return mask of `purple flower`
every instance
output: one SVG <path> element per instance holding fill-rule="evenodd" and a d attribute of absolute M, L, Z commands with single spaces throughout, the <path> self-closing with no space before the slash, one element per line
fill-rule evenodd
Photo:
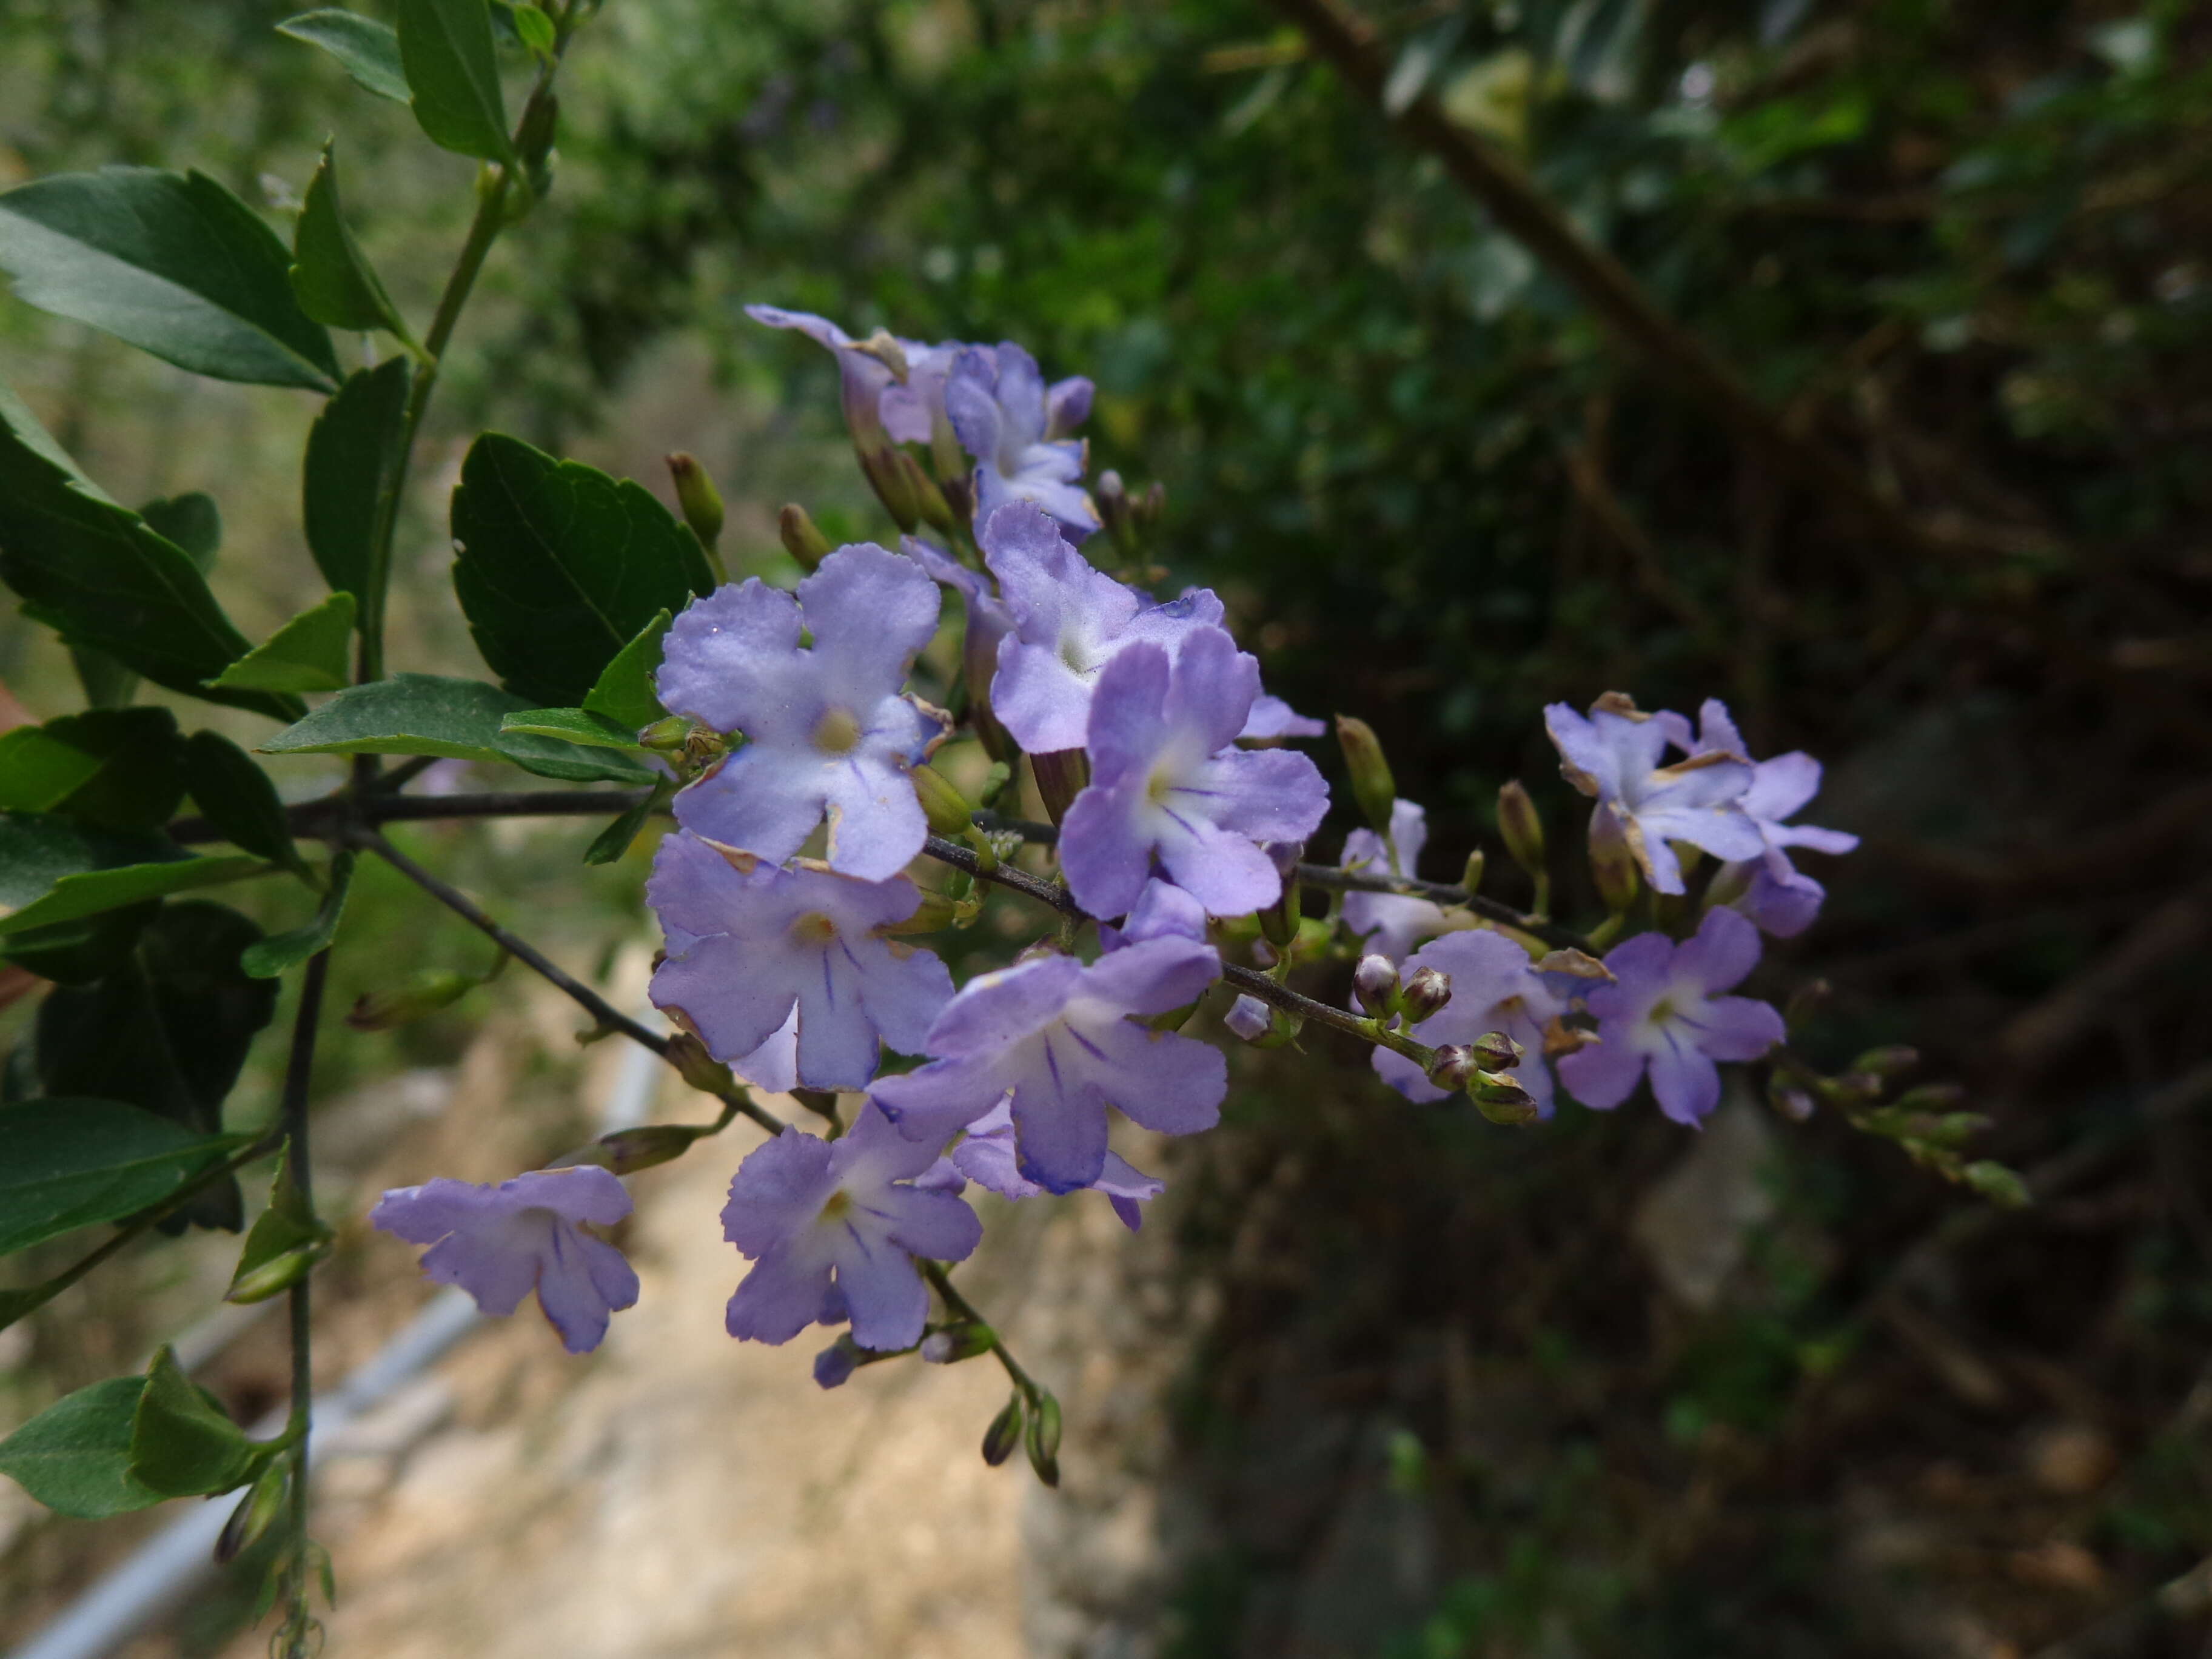
<path fill-rule="evenodd" d="M 938 1163 L 938 1146 L 908 1140 L 872 1108 L 865 1108 L 849 1132 L 832 1143 L 790 1127 L 748 1154 L 733 1177 L 722 1218 L 726 1237 L 756 1263 L 727 1304 L 726 1324 L 732 1336 L 781 1345 L 815 1322 L 835 1323 L 849 1316 L 854 1341 L 864 1348 L 898 1351 L 920 1340 L 927 1314 L 927 1293 L 914 1257 L 956 1262 L 973 1252 L 982 1230 L 971 1207 L 954 1194 L 912 1184 Z"/>
<path fill-rule="evenodd" d="M 1535 971 L 1525 950 L 1502 934 L 1486 929 L 1451 933 L 1422 947 L 1404 963 L 1407 974 L 1431 967 L 1450 976 L 1451 998 L 1443 1009 L 1413 1028 L 1413 1036 L 1428 1045 L 1472 1044 L 1487 1032 L 1503 1032 L 1528 1051 L 1513 1074 L 1547 1117 L 1553 1110 L 1553 1082 L 1545 1059 L 1547 1026 L 1565 1010 L 1565 1003 Z M 1371 1055 L 1376 1073 L 1413 1102 L 1430 1102 L 1446 1098 L 1446 1091 L 1430 1083 L 1419 1067 L 1401 1055 L 1377 1047 Z"/>
<path fill-rule="evenodd" d="M 746 315 L 769 326 L 799 331 L 832 351 L 840 364 L 842 409 L 856 445 L 865 452 L 883 450 L 890 441 L 928 442 L 945 421 L 944 387 L 962 344 L 951 341 L 934 346 L 895 338 L 880 331 L 866 341 L 855 340 L 834 322 L 815 314 L 793 312 L 763 303 L 746 306 Z M 894 363 L 903 363 L 904 380 L 896 373 Z"/>
<path fill-rule="evenodd" d="M 1256 1042 L 1267 1035 L 1272 1026 L 1272 1012 L 1268 1005 L 1249 994 L 1240 994 L 1223 1018 L 1223 1025 L 1232 1034 L 1246 1042 Z"/>
<path fill-rule="evenodd" d="M 883 882 L 856 881 L 807 862 L 786 870 L 678 830 L 661 842 L 646 892 L 667 934 L 667 955 L 652 979 L 652 1000 L 696 1030 L 715 1059 L 738 1063 L 763 1048 L 795 1015 L 795 1081 L 818 1089 L 861 1089 L 875 1073 L 880 1042 L 912 1053 L 953 993 L 950 973 L 933 952 L 884 938 L 880 930 L 909 918 L 921 903 L 920 890 L 903 874 Z"/>
<path fill-rule="evenodd" d="M 421 1261 L 426 1278 L 465 1289 L 485 1314 L 507 1316 L 533 1288 L 542 1310 L 572 1354 L 591 1351 L 605 1338 L 611 1311 L 631 1307 L 639 1297 L 639 1279 L 618 1249 L 580 1230 L 580 1223 L 610 1226 L 630 1214 L 633 1202 L 618 1179 L 603 1167 L 581 1165 L 530 1171 L 494 1186 L 439 1176 L 420 1186 L 387 1190 L 369 1214 L 372 1225 L 413 1243 L 431 1246 Z"/>
<path fill-rule="evenodd" d="M 1616 808 L 1632 850 L 1656 890 L 1673 895 L 1685 891 L 1680 868 L 1669 842 L 1685 842 L 1726 860 L 1756 857 L 1765 843 L 1739 805 L 1752 781 L 1749 763 L 1717 753 L 1697 756 L 1671 767 L 1660 766 L 1668 736 L 1665 722 L 1638 713 L 1627 698 L 1610 693 L 1594 704 L 1587 719 L 1564 703 L 1547 706 L 1547 728 L 1562 758 L 1561 775 L 1583 793 Z"/>
<path fill-rule="evenodd" d="M 1654 1096 L 1668 1117 L 1693 1127 L 1713 1110 L 1721 1097 L 1717 1060 L 1758 1060 L 1785 1036 L 1782 1018 L 1770 1005 L 1750 999 L 1716 994 L 1738 985 L 1759 960 L 1760 946 L 1757 928 L 1731 909 L 1709 910 L 1695 935 L 1678 945 L 1656 932 L 1638 934 L 1617 946 L 1604 959 L 1615 981 L 1589 991 L 1586 1004 L 1600 1021 L 1598 1042 L 1559 1059 L 1559 1078 L 1579 1101 L 1595 1109 L 1611 1109 L 1629 1097 L 1649 1066 Z"/>
<path fill-rule="evenodd" d="M 1148 882 L 1119 929 L 1106 922 L 1099 925 L 1102 946 L 1110 951 L 1160 937 L 1178 937 L 1204 944 L 1206 940 L 1207 917 L 1204 906 L 1185 890 L 1156 878 Z"/>
<path fill-rule="evenodd" d="M 1854 850 L 1859 839 L 1850 833 L 1784 822 L 1807 805 L 1820 790 L 1822 773 L 1820 763 L 1802 750 L 1752 763 L 1752 784 L 1736 805 L 1759 832 L 1765 845 L 1754 865 L 1749 859 L 1729 866 L 1715 877 L 1715 891 L 1735 893 L 1729 902 L 1771 935 L 1788 938 L 1803 931 L 1817 915 L 1826 892 L 1820 883 L 1796 869 L 1785 849 L 1796 846 L 1836 855 Z M 1673 744 L 1692 756 L 1717 753 L 1747 760 L 1747 750 L 1723 702 L 1710 698 L 1700 707 L 1700 731 L 1694 735 L 1686 717 L 1667 711 L 1654 716 Z"/>
<path fill-rule="evenodd" d="M 890 878 L 921 851 L 927 829 L 907 771 L 942 733 L 941 720 L 899 692 L 910 660 L 933 634 L 940 602 L 936 586 L 915 562 L 866 543 L 833 551 L 792 595 L 753 579 L 697 600 L 676 618 L 657 684 L 664 704 L 723 732 L 743 731 L 749 742 L 675 798 L 677 820 L 691 831 L 776 863 L 797 852 L 826 813 L 830 823 L 828 863 L 842 873 L 876 881 Z"/>
<path fill-rule="evenodd" d="M 948 1157 L 957 1175 L 1010 1200 L 1018 1200 L 1044 1194 L 1046 1188 L 1023 1176 L 1018 1164 L 1015 1129 L 1010 1104 L 1004 1101 L 969 1127 L 965 1137 Z M 1132 1232 L 1139 1230 L 1142 1220 L 1141 1205 L 1164 1192 L 1164 1182 L 1143 1174 L 1109 1149 L 1099 1176 L 1088 1188 L 1107 1195 L 1117 1216 Z"/>
<path fill-rule="evenodd" d="M 1443 907 L 1431 901 L 1410 896 L 1353 891 L 1344 895 L 1341 915 L 1351 932 L 1365 941 L 1365 949 L 1401 963 L 1420 939 L 1449 931 L 1452 924 Z M 1419 805 L 1401 798 L 1393 802 L 1390 842 L 1364 827 L 1346 835 L 1341 868 L 1404 879 L 1413 877 L 1426 835 L 1425 811 Z"/>
<path fill-rule="evenodd" d="M 1106 1168 L 1109 1105 L 1160 1133 L 1189 1133 L 1212 1127 L 1226 1090 L 1226 1060 L 1208 1044 L 1136 1024 L 1128 1017 L 1155 1015 L 1194 1001 L 1219 974 L 1218 957 L 1210 946 L 1166 935 L 1114 951 L 1090 965 L 1053 953 L 971 979 L 937 1018 L 923 1047 L 933 1061 L 912 1073 L 878 1079 L 870 1092 L 904 1133 L 933 1146 L 988 1115 L 1010 1094 L 1018 1173 L 1048 1191 L 1064 1194 L 1094 1185 Z"/>
<path fill-rule="evenodd" d="M 1060 854 L 1071 891 L 1083 908 L 1099 918 L 1121 915 L 1137 902 L 1158 859 L 1170 878 L 1215 915 L 1242 915 L 1273 902 L 1281 896 L 1281 876 L 1258 842 L 1302 842 L 1317 826 L 1328 808 L 1327 786 L 1308 757 L 1283 750 L 1245 750 L 1233 746 L 1259 687 L 1256 662 L 1238 652 L 1225 631 L 1210 628 L 1194 632 L 1175 659 L 1158 646 L 1142 642 L 1122 648 L 1100 674 L 1087 727 L 1091 781 L 1071 806 L 1062 826 Z"/>
<path fill-rule="evenodd" d="M 1091 383 L 1081 379 L 1060 382 L 1048 391 L 1035 359 L 1020 345 L 1006 342 L 995 348 L 968 347 L 958 353 L 944 393 L 948 416 L 961 443 L 975 462 L 975 518 L 980 523 L 1008 501 L 1033 501 L 1079 539 L 1101 527 L 1095 507 L 1079 482 L 1085 467 L 1085 446 L 1079 441 L 1060 441 L 1062 434 L 1089 412 Z"/>
<path fill-rule="evenodd" d="M 980 520 L 979 544 L 999 584 L 1012 631 L 1000 644 L 989 697 L 996 717 L 1026 750 L 1039 753 L 1079 748 L 1085 744 L 1091 702 L 1101 672 L 1119 651 L 1145 641 L 1175 653 L 1198 629 L 1220 623 L 1224 612 L 1219 600 L 1208 590 L 1194 590 L 1176 600 L 1159 605 L 1093 567 L 1062 535 L 1052 519 L 1033 504 L 1015 501 Z"/>
<path fill-rule="evenodd" d="M 1242 742 L 1324 736 L 1328 728 L 1323 721 L 1298 714 L 1283 699 L 1264 692 L 1255 698 L 1247 723 L 1238 735 Z"/>

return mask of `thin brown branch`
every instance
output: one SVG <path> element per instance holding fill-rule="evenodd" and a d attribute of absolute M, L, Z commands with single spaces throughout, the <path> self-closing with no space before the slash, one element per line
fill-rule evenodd
<path fill-rule="evenodd" d="M 1316 55 L 1331 64 L 1346 83 L 1414 144 L 1435 158 L 1501 228 L 1574 289 L 1613 332 L 1785 476 L 1836 507 L 1861 527 L 1914 556 L 1949 557 L 1979 547 L 1921 526 L 1879 495 L 1858 471 L 1808 437 L 1792 432 L 1717 352 L 1663 313 L 1630 272 L 1607 252 L 1586 240 L 1563 212 L 1510 161 L 1446 114 L 1433 91 L 1425 90 L 1391 117 L 1383 100 L 1391 65 L 1371 26 L 1339 0 L 1271 0 L 1274 9 L 1302 31 Z"/>

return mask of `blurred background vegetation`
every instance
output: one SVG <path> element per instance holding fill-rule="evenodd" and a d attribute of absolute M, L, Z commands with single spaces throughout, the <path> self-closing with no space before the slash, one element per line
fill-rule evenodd
<path fill-rule="evenodd" d="M 1020 339 L 1055 374 L 1097 377 L 1092 465 L 1166 483 L 1173 581 L 1209 581 L 1295 707 L 1367 717 L 1431 818 L 1436 878 L 1492 834 L 1497 786 L 1521 775 L 1571 839 L 1538 706 L 1624 689 L 1649 708 L 1728 699 L 1759 754 L 1807 747 L 1830 768 L 1812 819 L 1862 833 L 1814 931 L 1771 952 L 1759 989 L 1833 982 L 1804 1044 L 1832 1066 L 1873 1043 L 1911 1043 L 1998 1121 L 1984 1150 L 2027 1172 L 2044 1201 L 2001 1218 L 1832 1120 L 1755 1125 L 1676 1222 L 1722 1241 L 1721 1277 L 1686 1296 L 1649 1198 L 1684 1154 L 1684 1137 L 1640 1108 L 1516 1133 L 1395 1106 L 1328 1038 L 1247 1066 L 1230 1129 L 1177 1153 L 1182 1272 L 1222 1290 L 1179 1402 L 1176 1485 L 1208 1519 L 1158 1627 L 1182 1654 L 1971 1656 L 2199 1652 L 2203 1605 L 2150 1594 L 2212 1553 L 2212 1198 L 2196 1108 L 2212 1094 L 2212 16 L 2166 0 L 1376 0 L 1397 96 L 1425 94 L 1500 150 L 1777 411 L 1954 542 L 1943 555 L 1887 544 L 1790 484 L 1637 356 L 1255 0 L 610 0 L 566 75 L 556 191 L 495 258 L 433 422 L 447 465 L 423 468 L 395 602 L 398 666 L 468 672 L 467 638 L 446 596 L 442 501 L 466 436 L 492 425 L 652 482 L 667 448 L 696 450 L 731 497 L 733 568 L 781 569 L 775 509 L 802 500 L 836 539 L 891 535 L 848 464 L 827 355 L 738 314 L 760 299 L 917 338 Z M 422 149 L 404 110 L 359 97 L 260 0 L 0 0 L 0 184 L 112 161 L 203 167 L 282 217 L 333 129 L 348 155 L 349 210 L 403 307 L 425 312 L 468 210 L 468 164 Z M 210 489 L 228 515 L 216 592 L 255 639 L 317 596 L 297 527 L 298 399 L 191 378 L 1 301 L 0 372 L 119 499 Z M 579 830 L 452 845 L 479 884 L 530 903 L 580 951 L 639 936 L 638 863 L 578 878 Z M 77 705 L 65 660 L 13 617 L 0 623 L 0 680 L 39 718 Z M 1420 1516 L 1418 1571 L 1333 1568 L 1369 1512 Z M 444 927 L 374 885 L 349 928 Z M 62 1310 L 15 1365 L 69 1368 Z M 391 1053 L 331 1042 L 334 1088 Z M 443 1023 L 375 1043 L 455 1044 Z"/>

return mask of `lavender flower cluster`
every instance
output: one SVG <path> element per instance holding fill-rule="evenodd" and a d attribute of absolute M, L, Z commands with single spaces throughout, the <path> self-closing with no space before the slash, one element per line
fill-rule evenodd
<path fill-rule="evenodd" d="M 657 684 L 662 703 L 703 736 L 707 760 L 688 771 L 646 890 L 666 936 L 652 998 L 734 1075 L 761 1089 L 860 1094 L 848 1128 L 825 1139 L 788 1127 L 739 1164 L 722 1215 L 725 1237 L 752 1264 L 726 1308 L 731 1335 L 781 1345 L 815 1323 L 850 1328 L 816 1370 L 826 1386 L 849 1373 L 851 1349 L 893 1352 L 922 1345 L 930 1314 L 922 1264 L 963 1261 L 981 1237 L 969 1183 L 1011 1199 L 1098 1191 L 1133 1230 L 1162 1186 L 1109 1149 L 1112 1113 L 1164 1135 L 1214 1126 L 1230 1081 L 1223 1053 L 1180 1029 L 1242 948 L 1279 985 L 1294 963 L 1362 953 L 1355 983 L 1378 1075 L 1415 1102 L 1483 1087 L 1547 1115 L 1561 1088 L 1592 1109 L 1619 1107 L 1644 1079 L 1668 1117 L 1695 1126 L 1719 1103 L 1719 1062 L 1759 1060 L 1784 1035 L 1774 1007 L 1731 993 L 1759 963 L 1761 935 L 1801 932 L 1824 896 L 1790 850 L 1848 851 L 1852 836 L 1786 822 L 1817 792 L 1820 767 L 1803 753 L 1753 763 L 1723 706 L 1646 715 L 1621 696 L 1546 711 L 1565 778 L 1594 800 L 1589 845 L 1613 945 L 1603 957 L 1559 950 L 1413 880 L 1427 830 L 1419 805 L 1354 784 L 1374 823 L 1346 837 L 1340 868 L 1407 890 L 1346 890 L 1326 919 L 1304 917 L 1295 871 L 1330 803 L 1320 769 L 1285 742 L 1325 731 L 1261 690 L 1259 663 L 1231 638 L 1220 599 L 1202 588 L 1163 601 L 1091 563 L 1083 544 L 1129 507 L 1115 480 L 1097 501 L 1085 487 L 1089 380 L 1046 381 L 1024 349 L 853 337 L 824 319 L 756 306 L 758 321 L 801 331 L 835 353 L 860 465 L 907 536 L 898 551 L 866 543 L 817 551 L 791 591 L 754 577 L 696 600 L 670 629 Z M 639 1285 L 617 1250 L 590 1232 L 629 1212 L 616 1176 L 584 1164 L 479 1188 L 446 1179 L 386 1194 L 374 1224 L 429 1249 L 423 1269 L 507 1313 L 532 1287 L 571 1351 L 592 1348 Z M 946 782 L 927 763 L 962 725 L 1002 762 L 1024 757 L 1057 823 L 1057 878 L 1097 941 L 1073 925 L 963 984 L 914 933 L 974 918 L 914 878 Z M 963 720 L 922 699 L 910 675 L 939 629 L 944 587 L 964 609 Z M 1221 1018 L 1231 1033 L 1273 1045 L 1296 1036 L 1297 1020 L 1247 995 Z M 1639 878 L 1675 926 L 1621 937 Z M 1717 860 L 1694 896 L 1686 859 Z"/>

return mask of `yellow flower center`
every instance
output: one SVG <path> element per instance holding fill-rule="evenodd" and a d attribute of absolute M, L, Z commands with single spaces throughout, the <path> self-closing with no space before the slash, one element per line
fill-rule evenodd
<path fill-rule="evenodd" d="M 798 917 L 791 925 L 790 934 L 795 942 L 823 946 L 836 938 L 837 931 L 834 921 L 825 914 L 819 912 L 807 912 Z"/>
<path fill-rule="evenodd" d="M 843 755 L 856 747 L 861 736 L 861 726 L 852 712 L 841 708 L 832 708 L 823 715 L 812 734 L 813 742 L 822 752 L 830 755 Z"/>
<path fill-rule="evenodd" d="M 820 1214 L 820 1220 L 834 1224 L 839 1222 L 852 1207 L 853 1202 L 850 1194 L 840 1188 L 832 1194 L 823 1206 Z"/>

